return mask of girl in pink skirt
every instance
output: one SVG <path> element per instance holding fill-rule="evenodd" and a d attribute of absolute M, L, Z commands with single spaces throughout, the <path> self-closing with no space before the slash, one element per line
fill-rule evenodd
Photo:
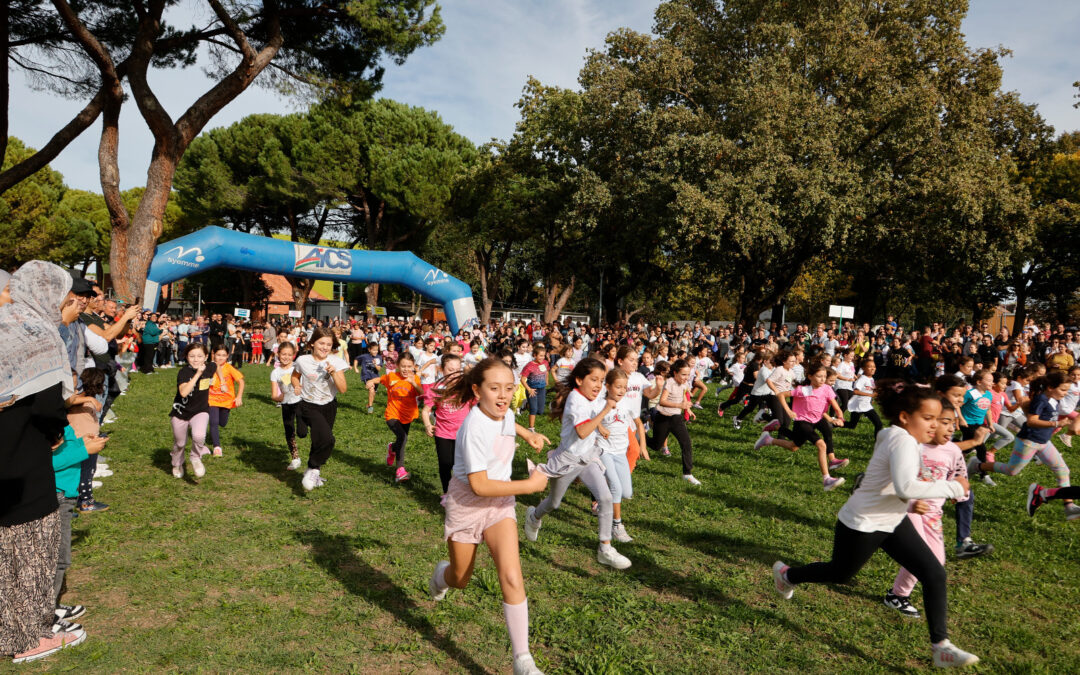
<path fill-rule="evenodd" d="M 457 432 L 453 472 L 445 500 L 444 537 L 448 543 L 449 559 L 437 564 L 428 583 L 434 601 L 443 600 L 449 587 L 465 588 L 471 578 L 479 542 L 485 542 L 495 563 L 504 599 L 503 610 L 513 652 L 513 672 L 517 675 L 542 675 L 531 656 L 528 645 L 528 610 L 519 557 L 515 495 L 539 492 L 546 487 L 548 477 L 536 470 L 526 480 L 511 480 L 511 466 L 518 435 L 539 451 L 549 439 L 516 423 L 510 403 L 517 385 L 512 370 L 497 358 L 488 358 L 453 382 L 446 390 L 445 398 L 462 407 L 474 404 Z"/>

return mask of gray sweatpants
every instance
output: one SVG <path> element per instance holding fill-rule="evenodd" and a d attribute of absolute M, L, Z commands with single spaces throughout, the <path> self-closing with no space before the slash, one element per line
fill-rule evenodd
<path fill-rule="evenodd" d="M 55 574 L 54 579 L 54 596 L 58 604 L 67 569 L 70 567 L 72 559 L 71 555 L 72 525 L 77 498 L 68 498 L 61 492 L 57 492 L 61 529 L 61 535 Z"/>
<path fill-rule="evenodd" d="M 551 479 L 551 488 L 548 495 L 535 509 L 534 518 L 539 519 L 558 508 L 567 490 L 576 478 L 580 478 L 598 502 L 599 528 L 599 541 L 606 542 L 611 540 L 613 515 L 612 496 L 600 464 L 595 461 L 590 461 L 561 476 Z"/>

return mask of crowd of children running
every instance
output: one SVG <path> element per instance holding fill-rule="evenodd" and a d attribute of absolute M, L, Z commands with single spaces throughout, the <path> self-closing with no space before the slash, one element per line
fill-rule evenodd
<path fill-rule="evenodd" d="M 346 392 L 351 370 L 367 390 L 367 414 L 374 414 L 377 390 L 385 388 L 386 458 L 394 482 L 407 481 L 406 454 L 412 423 L 418 419 L 434 441 L 441 484 L 447 559 L 436 564 L 428 584 L 435 601 L 469 583 L 480 542 L 486 544 L 498 570 L 515 673 L 540 673 L 529 651 L 527 599 L 521 570 L 515 495 L 548 491 L 524 516 L 525 540 L 537 542 L 545 518 L 556 513 L 567 491 L 579 481 L 594 499 L 598 563 L 622 571 L 633 564 L 614 544 L 631 542 L 625 503 L 634 496 L 633 473 L 639 460 L 670 455 L 669 439 L 679 443 L 682 480 L 698 487 L 690 429 L 711 390 L 718 394 L 716 413 L 738 430 L 755 423 L 763 425 L 752 450 L 814 448 L 825 492 L 844 484 L 849 459 L 837 457 L 833 439 L 869 420 L 876 440 L 872 458 L 837 518 L 832 561 L 793 568 L 778 561 L 772 572 L 778 593 L 789 599 L 798 584 L 849 580 L 879 547 L 901 565 L 884 605 L 907 616 L 921 616 L 908 599 L 916 582 L 921 582 L 935 665 L 958 667 L 978 659 L 950 643 L 946 632 L 945 550 L 942 522 L 947 500 L 955 501 L 958 559 L 991 553 L 992 545 L 973 542 L 973 483 L 994 487 L 994 475 L 1016 476 L 1033 459 L 1051 468 L 1056 486 L 1030 485 L 1023 502 L 1029 516 L 1051 499 L 1063 501 L 1066 519 L 1080 518 L 1067 467 L 1052 439 L 1056 433 L 1066 446 L 1079 431 L 1080 335 L 1026 327 L 1015 339 L 965 326 L 950 332 L 936 325 L 906 334 L 891 318 L 873 332 L 869 326 L 763 327 L 747 332 L 738 327 L 622 325 L 600 329 L 583 325 L 497 322 L 451 335 L 443 326 L 400 321 L 281 322 L 244 327 L 219 316 L 175 321 L 118 310 L 101 312 L 105 342 L 131 340 L 152 364 L 180 364 L 170 416 L 173 434 L 172 473 L 183 478 L 185 449 L 196 481 L 207 473 L 203 458 L 229 452 L 221 435 L 234 409 L 244 405 L 243 363 L 266 361 L 272 368 L 268 392 L 281 411 L 287 468 L 300 471 L 303 461 L 298 439 L 311 438 L 301 484 L 309 492 L 326 483 L 322 471 L 334 452 L 338 394 Z M 53 552 L 31 563 L 55 569 L 50 601 L 43 588 L 16 588 L 4 608 L 0 647 L 20 661 L 36 659 L 85 640 L 85 631 L 71 622 L 86 609 L 57 603 L 70 555 L 70 519 L 82 492 L 83 463 L 106 445 L 98 430 L 110 377 L 86 366 L 90 340 L 67 342 L 57 334 L 54 364 L 41 349 L 33 366 L 58 371 L 55 384 L 20 367 L 5 388 L 5 426 L 33 424 L 22 400 L 52 401 L 53 384 L 68 423 L 55 422 L 40 439 L 53 447 L 53 509 L 4 507 L 0 537 L 23 537 L 35 550 Z M 85 310 L 93 291 L 42 265 L 15 273 L 6 311 L 18 319 L 31 313 L 54 330 Z M 547 455 L 520 480 L 510 479 L 517 436 Z M 536 420 L 546 414 L 561 423 L 557 443 L 536 431 Z M 4 323 L 11 344 L 29 343 L 31 337 Z M 167 349 L 151 346 L 153 337 L 175 342 Z M 5 577 L 0 582 L 5 593 L 19 584 Z"/>

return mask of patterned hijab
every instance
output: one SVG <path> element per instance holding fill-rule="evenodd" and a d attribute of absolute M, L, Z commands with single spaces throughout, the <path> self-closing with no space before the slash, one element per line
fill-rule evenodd
<path fill-rule="evenodd" d="M 72 285 L 72 277 L 56 264 L 35 260 L 22 265 L 10 278 L 9 289 L 12 301 L 0 308 L 0 402 L 9 402 L 13 397 L 25 398 L 59 383 L 70 384 L 71 376 L 66 349 L 58 331 L 61 320 L 61 304 L 65 299 Z"/>

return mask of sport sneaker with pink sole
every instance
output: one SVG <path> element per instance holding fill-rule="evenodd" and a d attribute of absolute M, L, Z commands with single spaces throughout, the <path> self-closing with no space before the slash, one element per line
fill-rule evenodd
<path fill-rule="evenodd" d="M 774 583 L 777 593 L 785 600 L 791 599 L 793 595 L 794 586 L 786 579 L 785 575 L 790 567 L 780 561 L 776 561 L 772 568 Z"/>
<path fill-rule="evenodd" d="M 398 483 L 403 482 L 409 480 L 410 475 L 404 467 L 398 467 L 395 474 L 395 482 Z"/>
<path fill-rule="evenodd" d="M 775 419 L 767 423 L 762 429 L 767 432 L 771 432 L 775 431 L 780 428 L 781 424 L 779 420 Z"/>
<path fill-rule="evenodd" d="M 831 491 L 843 484 L 846 480 L 842 477 L 835 477 L 827 476 L 823 478 L 823 489 L 827 492 Z"/>
<path fill-rule="evenodd" d="M 829 469 L 832 470 L 841 468 L 845 467 L 849 464 L 849 460 L 846 458 L 842 459 L 834 459 L 829 462 Z"/>

